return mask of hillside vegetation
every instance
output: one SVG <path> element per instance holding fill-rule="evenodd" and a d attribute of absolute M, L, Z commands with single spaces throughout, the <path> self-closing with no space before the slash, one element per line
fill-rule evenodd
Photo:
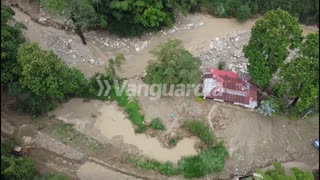
<path fill-rule="evenodd" d="M 192 12 L 203 12 L 211 14 L 218 17 L 235 17 L 242 21 L 245 20 L 258 13 L 263 14 L 268 11 L 280 8 L 288 12 L 292 15 L 299 18 L 300 23 L 311 24 L 319 23 L 319 1 L 308 0 L 304 1 L 298 0 L 271 0 L 267 1 L 263 0 L 185 0 L 178 1 L 170 0 L 102 0 L 98 1 L 90 0 L 40 0 L 41 3 L 48 11 L 61 14 L 72 20 L 76 28 L 77 34 L 83 34 L 80 32 L 82 27 L 93 28 L 104 28 L 113 33 L 123 36 L 136 36 L 140 35 L 145 31 L 156 31 L 164 27 L 171 27 L 175 20 L 175 12 L 185 13 Z"/>

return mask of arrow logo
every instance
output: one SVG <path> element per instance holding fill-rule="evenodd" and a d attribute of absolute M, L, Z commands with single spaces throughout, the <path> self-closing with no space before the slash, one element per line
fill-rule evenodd
<path fill-rule="evenodd" d="M 97 82 L 99 86 L 99 91 L 97 95 L 100 96 L 101 96 L 104 90 L 105 90 L 104 96 L 108 96 L 110 92 L 111 88 L 111 87 L 108 80 L 103 80 L 103 83 L 102 80 L 98 79 L 97 78 Z M 105 85 L 105 86 L 103 85 L 104 83 Z M 106 86 L 106 90 L 105 88 Z"/>

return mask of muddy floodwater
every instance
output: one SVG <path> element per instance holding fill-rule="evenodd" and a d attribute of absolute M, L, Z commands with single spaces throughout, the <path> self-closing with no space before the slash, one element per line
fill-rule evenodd
<path fill-rule="evenodd" d="M 195 139 L 191 138 L 185 138 L 178 142 L 176 146 L 171 149 L 165 148 L 161 146 L 159 141 L 155 138 L 150 138 L 143 134 L 135 134 L 134 130 L 131 123 L 119 109 L 115 104 L 106 104 L 100 108 L 101 115 L 98 116 L 94 127 L 100 130 L 103 135 L 110 139 L 116 136 L 123 136 L 123 143 L 131 144 L 136 146 L 143 151 L 142 152 L 150 157 L 164 162 L 169 161 L 176 163 L 182 156 L 196 155 L 197 153 L 194 147 Z"/>
<path fill-rule="evenodd" d="M 75 128 L 85 133 L 94 131 L 98 131 L 103 136 L 110 140 L 116 137 L 120 137 L 124 144 L 128 144 L 136 146 L 140 151 L 142 155 L 164 162 L 169 161 L 177 163 L 180 158 L 184 156 L 197 155 L 197 152 L 194 145 L 197 140 L 196 137 L 189 138 L 185 138 L 178 142 L 174 148 L 169 149 L 161 146 L 159 141 L 155 136 L 154 138 L 148 137 L 144 134 L 135 134 L 133 126 L 129 119 L 127 119 L 123 109 L 118 107 L 116 103 L 105 102 L 94 100 L 84 103 L 82 99 L 76 98 L 69 101 L 58 108 L 53 112 L 57 118 L 71 124 L 75 125 Z M 93 117 L 92 114 L 96 114 Z"/>
<path fill-rule="evenodd" d="M 159 142 L 156 138 L 149 138 L 143 134 L 135 134 L 134 130 L 131 123 L 125 116 L 118 108 L 115 104 L 107 104 L 100 108 L 101 116 L 98 116 L 95 124 L 95 128 L 99 129 L 103 135 L 110 139 L 116 136 L 122 136 L 124 143 L 135 145 L 137 147 L 142 150 L 143 154 L 145 154 L 152 158 L 165 162 L 166 161 L 170 161 L 175 163 L 183 156 L 196 155 L 197 153 L 194 147 L 195 139 L 191 138 L 185 138 L 177 143 L 176 147 L 170 149 L 162 147 Z"/>

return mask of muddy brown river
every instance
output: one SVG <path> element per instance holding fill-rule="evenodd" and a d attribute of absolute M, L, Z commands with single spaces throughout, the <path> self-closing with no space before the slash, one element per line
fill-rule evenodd
<path fill-rule="evenodd" d="M 161 146 L 159 141 L 155 138 L 149 138 L 143 134 L 135 134 L 134 130 L 131 123 L 119 109 L 115 104 L 105 104 L 100 108 L 101 115 L 97 117 L 94 127 L 99 130 L 105 136 L 110 139 L 116 136 L 121 136 L 124 143 L 134 145 L 140 149 L 142 153 L 152 158 L 163 162 L 170 161 L 176 164 L 180 158 L 184 156 L 196 155 L 197 153 L 194 147 L 194 144 L 196 140 L 195 138 L 185 138 L 178 142 L 174 148 L 170 149 Z"/>

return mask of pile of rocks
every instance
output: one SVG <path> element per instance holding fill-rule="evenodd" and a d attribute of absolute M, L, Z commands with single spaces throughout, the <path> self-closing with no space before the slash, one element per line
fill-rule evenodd
<path fill-rule="evenodd" d="M 158 33 L 152 32 L 145 33 L 142 37 L 138 38 L 120 38 L 115 35 L 109 33 L 105 31 L 90 31 L 86 33 L 85 32 L 85 36 L 94 41 L 93 42 L 93 43 L 105 46 L 105 47 L 117 49 L 121 48 L 121 50 L 128 52 L 132 49 L 137 52 L 141 51 L 145 48 L 150 44 L 150 40 Z M 169 28 L 165 28 L 160 31 L 159 34 L 162 38 L 168 35 L 176 32 L 181 31 L 192 29 L 204 25 L 204 22 L 195 22 L 186 18 L 185 16 L 179 15 L 176 22 L 173 27 Z"/>
<path fill-rule="evenodd" d="M 94 44 L 98 44 L 105 47 L 115 49 L 120 49 L 127 52 L 131 49 L 136 50 L 134 51 L 138 52 L 142 50 L 150 44 L 150 40 L 141 40 L 144 38 L 120 38 L 107 32 L 103 32 L 91 31 L 85 34 L 86 37 L 90 37 L 88 38 L 91 39 Z M 151 38 L 146 38 L 149 39 Z"/>
<path fill-rule="evenodd" d="M 104 62 L 100 59 L 94 59 L 92 54 L 88 48 L 82 44 L 82 43 L 78 37 L 68 37 L 68 38 L 61 35 L 59 35 L 48 33 L 49 34 L 44 34 L 44 40 L 49 49 L 53 49 L 54 53 L 58 55 L 58 57 L 65 61 L 68 65 L 73 65 L 80 62 L 86 62 L 93 65 L 100 66 L 104 66 Z"/>
<path fill-rule="evenodd" d="M 225 65 L 225 69 L 228 70 L 239 73 L 247 73 L 248 60 L 245 56 L 243 52 L 243 48 L 249 41 L 251 34 L 251 30 L 247 30 L 239 32 L 233 32 L 224 37 L 220 38 L 216 38 L 210 42 L 208 48 L 198 51 L 197 56 L 199 56 L 202 63 L 202 69 L 204 70 L 207 68 L 218 68 L 219 62 L 224 62 L 226 66 Z M 299 49 L 289 50 L 289 54 L 286 60 L 288 62 L 297 56 Z"/>
<path fill-rule="evenodd" d="M 219 62 L 224 62 L 226 66 L 225 68 L 234 72 L 247 72 L 247 64 L 248 60 L 246 59 L 242 50 L 243 48 L 248 42 L 250 38 L 250 31 L 246 30 L 246 31 L 237 32 L 233 32 L 222 38 L 216 38 L 210 42 L 208 48 L 197 52 L 197 54 L 202 62 L 202 69 L 204 70 L 207 68 L 218 68 Z"/>

